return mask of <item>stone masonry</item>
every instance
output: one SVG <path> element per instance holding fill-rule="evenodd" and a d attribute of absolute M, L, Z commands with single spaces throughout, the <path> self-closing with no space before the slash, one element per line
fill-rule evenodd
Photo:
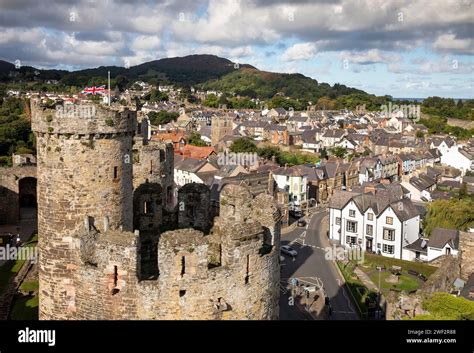
<path fill-rule="evenodd" d="M 55 111 L 32 99 L 32 126 L 37 138 L 38 214 L 39 241 L 40 319 L 111 320 L 126 319 L 276 319 L 278 315 L 279 277 L 280 211 L 270 195 L 262 194 L 253 197 L 247 188 L 228 184 L 221 192 L 220 215 L 214 219 L 203 218 L 209 205 L 208 190 L 200 190 L 201 186 L 190 186 L 180 193 L 183 208 L 180 218 L 178 205 L 174 209 L 167 204 L 169 180 L 173 180 L 172 150 L 167 146 L 133 144 L 136 127 L 136 112 L 96 106 L 95 115 L 73 118 L 55 115 Z M 139 152 L 139 160 L 129 159 L 136 147 Z M 167 213 L 178 213 L 175 218 L 163 216 Z"/>

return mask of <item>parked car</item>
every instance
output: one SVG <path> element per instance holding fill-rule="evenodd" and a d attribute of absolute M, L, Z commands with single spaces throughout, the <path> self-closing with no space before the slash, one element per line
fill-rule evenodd
<path fill-rule="evenodd" d="M 304 219 L 299 219 L 297 222 L 297 226 L 300 227 L 305 227 L 307 223 Z"/>
<path fill-rule="evenodd" d="M 293 256 L 291 257 L 296 257 L 297 255 L 297 251 L 290 247 L 291 246 L 286 245 L 282 245 L 281 248 L 281 252 L 286 255 Z"/>

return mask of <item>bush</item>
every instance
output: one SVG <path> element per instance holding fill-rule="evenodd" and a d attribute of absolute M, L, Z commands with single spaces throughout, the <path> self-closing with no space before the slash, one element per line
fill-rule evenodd
<path fill-rule="evenodd" d="M 474 208 L 474 201 L 468 197 L 464 199 L 437 200 L 429 204 L 428 204 L 426 217 L 423 223 L 425 234 L 430 235 L 433 229 L 438 227 L 465 231 L 470 227 L 474 225 L 474 214 L 472 211 Z"/>
<path fill-rule="evenodd" d="M 430 315 L 424 315 L 420 317 L 415 317 L 415 319 L 421 320 L 425 319 L 438 320 L 474 320 L 474 302 L 461 297 L 455 297 L 448 293 L 442 292 L 434 292 L 430 298 L 423 301 L 423 309 L 429 311 Z"/>

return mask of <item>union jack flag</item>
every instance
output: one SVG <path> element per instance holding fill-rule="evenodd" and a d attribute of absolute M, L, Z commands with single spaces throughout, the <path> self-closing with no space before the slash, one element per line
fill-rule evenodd
<path fill-rule="evenodd" d="M 103 86 L 96 87 L 96 86 L 91 87 L 87 87 L 80 93 L 96 95 L 97 94 L 106 94 L 107 92 L 105 85 L 101 85 Z"/>

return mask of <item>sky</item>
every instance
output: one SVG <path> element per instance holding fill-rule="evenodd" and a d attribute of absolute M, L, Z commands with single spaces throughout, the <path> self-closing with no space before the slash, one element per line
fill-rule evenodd
<path fill-rule="evenodd" d="M 474 98 L 474 0 L 298 0 L 294 1 L 268 0 L 171 0 L 167 1 L 111 0 L 0 0 L 0 59 L 14 63 L 42 68 L 53 68 L 73 70 L 104 65 L 131 66 L 156 59 L 194 54 L 212 54 L 227 58 L 234 62 L 251 64 L 261 70 L 304 74 L 322 82 L 343 84 L 361 89 L 373 94 L 407 98 L 421 98 L 433 95 L 456 98 Z"/>

